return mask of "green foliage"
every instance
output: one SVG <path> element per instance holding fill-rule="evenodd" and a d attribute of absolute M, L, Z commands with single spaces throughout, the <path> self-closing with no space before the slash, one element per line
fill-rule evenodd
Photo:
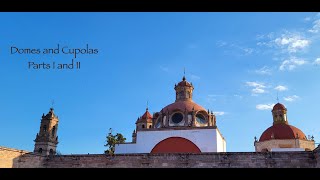
<path fill-rule="evenodd" d="M 115 149 L 115 145 L 120 143 L 124 143 L 126 139 L 122 134 L 118 133 L 115 135 L 112 134 L 112 130 L 110 127 L 109 132 L 106 138 L 107 144 L 103 145 L 109 148 L 104 152 L 107 154 L 114 154 Z"/>

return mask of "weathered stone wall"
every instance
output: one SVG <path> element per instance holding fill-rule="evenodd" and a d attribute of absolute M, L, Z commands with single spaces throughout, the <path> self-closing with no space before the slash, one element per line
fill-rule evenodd
<path fill-rule="evenodd" d="M 13 166 L 13 161 L 15 158 L 27 153 L 29 152 L 21 150 L 11 148 L 3 147 L 0 146 L 0 168 L 12 168 Z"/>
<path fill-rule="evenodd" d="M 315 158 L 317 161 L 316 167 L 319 168 L 320 168 L 320 144 L 315 150 L 314 148 L 314 152 Z"/>
<path fill-rule="evenodd" d="M 124 154 L 112 156 L 102 154 L 74 155 L 41 156 L 25 151 L 8 148 L 0 147 L 0 167 L 11 168 L 9 167 L 20 168 L 90 168 L 119 168 L 172 168 L 176 167 L 199 168 L 203 167 L 232 168 L 303 168 L 320 168 L 320 147 L 317 147 L 314 151 L 296 152 L 239 152 L 217 153 L 187 154 Z"/>
<path fill-rule="evenodd" d="M 252 152 L 218 153 L 186 154 L 128 154 L 111 156 L 102 154 L 86 155 L 67 155 L 48 157 L 41 157 L 30 154 L 26 154 L 18 158 L 15 162 L 14 167 L 32 167 L 55 168 L 133 168 L 151 168 L 169 168 L 180 167 L 199 168 L 204 167 L 229 168 L 227 167 L 236 168 L 310 168 L 319 167 L 319 162 L 317 164 L 316 153 L 311 152 L 274 152 L 262 153 Z"/>

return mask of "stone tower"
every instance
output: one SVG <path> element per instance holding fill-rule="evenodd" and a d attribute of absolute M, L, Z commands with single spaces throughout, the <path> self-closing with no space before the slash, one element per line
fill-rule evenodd
<path fill-rule="evenodd" d="M 38 153 L 44 155 L 52 155 L 56 154 L 56 149 L 58 142 L 58 138 L 57 134 L 58 124 L 59 121 L 57 116 L 54 114 L 54 110 L 55 109 L 51 108 L 47 115 L 42 114 L 42 116 L 39 133 L 37 133 L 35 141 L 35 144 L 34 153 Z"/>

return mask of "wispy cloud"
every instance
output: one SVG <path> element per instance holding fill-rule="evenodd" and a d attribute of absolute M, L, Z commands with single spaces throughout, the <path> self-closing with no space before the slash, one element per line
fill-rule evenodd
<path fill-rule="evenodd" d="M 262 75 L 271 75 L 272 73 L 272 71 L 269 67 L 265 66 L 257 70 L 255 70 L 255 73 Z"/>
<path fill-rule="evenodd" d="M 274 41 L 277 46 L 284 50 L 285 50 L 290 53 L 294 53 L 298 51 L 303 50 L 309 46 L 310 44 L 310 40 L 306 38 L 301 36 L 300 34 L 287 32 L 283 34 L 282 33 L 281 37 L 276 38 Z"/>
<path fill-rule="evenodd" d="M 234 94 L 233 96 L 241 99 L 244 97 L 238 94 Z"/>
<path fill-rule="evenodd" d="M 216 102 L 216 98 L 215 97 L 217 96 L 213 95 L 209 94 L 211 95 L 207 95 L 206 99 L 207 103 L 212 104 L 215 100 Z"/>
<path fill-rule="evenodd" d="M 295 58 L 297 57 L 292 57 L 288 59 L 283 61 L 280 66 L 279 69 L 279 70 L 283 71 L 287 70 L 291 71 L 289 70 L 293 70 L 298 66 L 300 66 L 306 64 L 307 62 L 306 60 Z"/>
<path fill-rule="evenodd" d="M 278 91 L 285 91 L 289 89 L 285 86 L 279 85 L 274 88 L 274 89 Z"/>
<path fill-rule="evenodd" d="M 317 58 L 313 63 L 313 64 L 318 65 L 320 65 L 320 58 Z"/>
<path fill-rule="evenodd" d="M 314 21 L 313 24 L 312 28 L 307 31 L 313 33 L 318 33 L 320 30 L 320 19 L 318 19 Z"/>
<path fill-rule="evenodd" d="M 199 80 L 201 78 L 199 76 L 192 74 L 191 73 L 190 78 L 193 80 Z"/>
<path fill-rule="evenodd" d="M 292 95 L 294 96 L 288 96 L 283 98 L 285 101 L 292 102 L 298 99 L 300 97 L 296 95 Z"/>
<path fill-rule="evenodd" d="M 307 22 L 310 21 L 311 21 L 311 17 L 305 17 L 303 20 Z"/>
<path fill-rule="evenodd" d="M 261 110 L 271 110 L 273 108 L 274 104 L 258 104 L 257 106 L 256 104 L 256 109 Z"/>
<path fill-rule="evenodd" d="M 169 70 L 169 68 L 164 66 L 160 66 L 160 69 L 163 71 L 168 72 Z"/>
<path fill-rule="evenodd" d="M 221 111 L 215 111 L 217 112 L 212 112 L 217 116 L 221 116 L 227 114 L 225 112 Z"/>
<path fill-rule="evenodd" d="M 254 53 L 256 51 L 253 48 L 237 44 L 238 43 L 232 43 L 224 41 L 217 41 L 216 44 L 216 46 L 222 48 L 223 46 L 224 50 L 226 50 L 230 52 L 230 54 L 245 55 L 250 55 Z"/>
<path fill-rule="evenodd" d="M 228 43 L 224 41 L 217 41 L 216 44 L 218 47 L 222 47 L 227 45 Z"/>
<path fill-rule="evenodd" d="M 266 92 L 265 88 L 267 87 L 263 84 L 265 83 L 253 82 L 246 82 L 246 85 L 250 87 L 254 87 L 253 88 L 251 91 L 253 95 L 265 93 Z"/>

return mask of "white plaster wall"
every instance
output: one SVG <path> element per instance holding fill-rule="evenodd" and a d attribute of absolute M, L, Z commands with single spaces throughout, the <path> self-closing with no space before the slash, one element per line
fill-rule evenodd
<path fill-rule="evenodd" d="M 217 151 L 215 152 L 226 152 L 226 143 L 219 131 L 216 131 L 217 135 L 216 139 L 217 137 Z"/>
<path fill-rule="evenodd" d="M 161 141 L 170 137 L 181 137 L 189 140 L 195 144 L 203 152 L 225 152 L 225 149 L 223 149 L 225 142 L 219 132 L 215 129 L 194 129 L 190 130 L 171 130 L 149 131 L 137 131 L 137 140 L 135 144 L 130 143 L 126 144 L 122 144 L 116 145 L 115 150 L 115 154 L 134 153 L 150 153 L 153 148 L 157 144 Z"/>

